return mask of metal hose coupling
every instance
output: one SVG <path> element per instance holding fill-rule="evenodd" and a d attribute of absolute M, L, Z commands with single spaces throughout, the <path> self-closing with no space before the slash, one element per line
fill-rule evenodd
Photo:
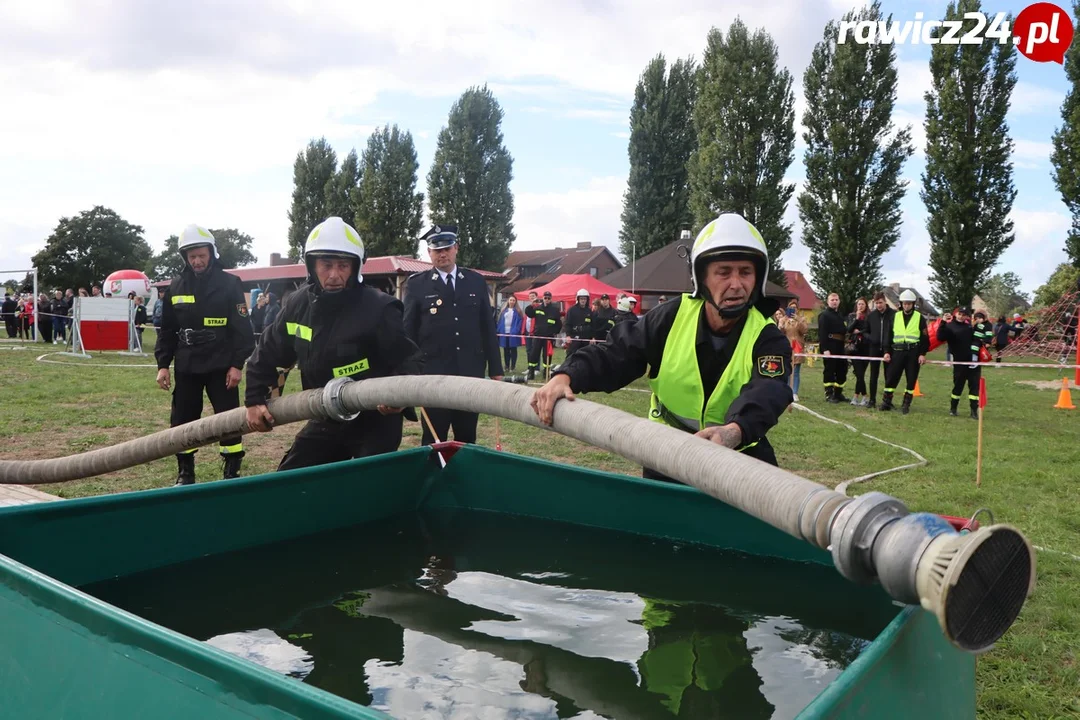
<path fill-rule="evenodd" d="M 958 648 L 975 653 L 988 651 L 1014 622 L 1035 584 L 1035 554 L 1033 545 L 1013 526 L 1002 524 L 981 527 L 973 532 L 957 532 L 945 519 L 931 513 L 912 513 L 898 500 L 879 492 L 870 492 L 840 507 L 831 526 L 830 548 L 836 568 L 851 581 L 867 584 L 878 580 L 892 598 L 907 604 L 917 604 L 936 616 L 948 640 Z"/>
<path fill-rule="evenodd" d="M 324 410 L 331 419 L 341 422 L 348 422 L 359 416 L 359 411 L 351 413 L 342 400 L 343 389 L 354 380 L 348 377 L 333 378 L 324 386 L 322 398 Z"/>

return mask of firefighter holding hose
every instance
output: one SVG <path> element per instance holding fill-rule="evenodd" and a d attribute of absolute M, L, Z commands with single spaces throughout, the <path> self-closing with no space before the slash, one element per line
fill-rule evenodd
<path fill-rule="evenodd" d="M 770 259 L 759 230 L 739 215 L 730 213 L 720 215 L 701 230 L 690 254 L 692 292 L 653 308 L 639 323 L 620 323 L 612 329 L 608 343 L 585 346 L 559 367 L 552 379 L 535 393 L 531 403 L 541 422 L 551 425 L 555 403 L 562 398 L 573 400 L 576 393 L 619 390 L 647 372 L 652 392 L 649 418 L 737 450 L 776 466 L 775 454 L 765 435 L 794 399 L 789 383 L 792 355 L 790 343 L 771 318 L 779 305 L 765 294 Z M 664 480 L 670 479 L 646 467 L 643 477 Z"/>
<path fill-rule="evenodd" d="M 162 300 L 162 316 L 155 349 L 158 370 L 157 385 L 169 391 L 171 383 L 169 366 L 175 361 L 175 383 L 172 394 L 170 423 L 173 427 L 197 420 L 202 416 L 204 390 L 217 414 L 240 407 L 239 388 L 242 369 L 255 344 L 241 279 L 225 272 L 218 261 L 215 238 L 208 230 L 191 224 L 181 232 L 178 242 L 178 250 L 184 261 L 184 270 L 171 283 Z M 222 479 L 238 478 L 244 452 L 241 434 L 220 440 L 219 451 L 223 461 Z M 195 484 L 195 448 L 177 455 L 178 468 L 177 485 Z"/>
<path fill-rule="evenodd" d="M 324 387 L 333 378 L 347 377 L 358 380 L 395 375 L 419 374 L 423 367 L 418 348 L 405 334 L 402 301 L 362 282 L 364 247 L 358 232 L 339 217 L 330 217 L 311 230 L 303 254 L 309 281 L 289 296 L 272 324 L 264 328 L 258 347 L 248 363 L 245 400 L 249 428 L 262 432 L 270 431 L 274 420 L 267 407 L 272 387 L 277 384 L 279 367 L 298 366 L 304 390 Z M 402 409 L 380 406 L 375 410 L 361 412 L 351 421 L 311 420 L 297 433 L 294 442 L 278 466 L 278 470 L 288 470 L 396 451 L 400 445 L 403 429 Z"/>

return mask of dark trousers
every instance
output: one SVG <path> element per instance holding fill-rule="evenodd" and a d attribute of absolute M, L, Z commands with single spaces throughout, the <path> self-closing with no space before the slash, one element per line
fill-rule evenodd
<path fill-rule="evenodd" d="M 516 363 L 518 351 L 518 347 L 503 347 L 504 364 L 507 370 L 512 370 L 516 368 Z"/>
<path fill-rule="evenodd" d="M 836 390 L 841 390 L 846 382 L 847 368 L 848 361 L 844 359 L 834 359 L 827 356 L 824 360 L 824 384 L 827 393 Z M 835 353 L 842 352 L 842 350 L 829 350 Z"/>
<path fill-rule="evenodd" d="M 894 393 L 902 375 L 906 375 L 906 394 L 913 394 L 920 367 L 918 363 L 919 352 L 915 349 L 910 350 L 900 350 L 892 353 L 891 360 L 886 371 L 885 393 Z"/>
<path fill-rule="evenodd" d="M 852 360 L 853 373 L 856 380 L 855 395 L 867 395 L 867 387 L 865 379 L 866 372 L 869 361 L 863 360 Z M 857 354 L 864 354 L 862 353 L 857 351 Z"/>
<path fill-rule="evenodd" d="M 278 466 L 279 471 L 308 467 L 394 452 L 401 446 L 403 419 L 401 414 L 382 415 L 375 411 L 365 411 L 352 421 L 344 423 L 316 420 L 309 421 L 296 435 L 293 443 Z"/>
<path fill-rule="evenodd" d="M 541 357 L 543 354 L 543 370 L 549 368 L 551 364 L 551 360 L 552 356 L 547 354 L 548 343 L 552 343 L 552 353 L 554 349 L 554 342 L 553 338 L 539 337 L 533 338 L 533 344 L 529 350 L 528 361 L 529 370 L 542 375 L 541 362 Z"/>
<path fill-rule="evenodd" d="M 434 430 L 440 441 L 446 441 L 450 439 L 448 435 L 451 428 L 453 429 L 453 440 L 466 443 L 475 443 L 478 418 L 478 413 L 438 408 L 425 408 Z M 427 422 L 423 422 L 422 445 L 429 445 L 434 443 L 435 439 Z"/>
<path fill-rule="evenodd" d="M 979 397 L 979 384 L 982 367 L 977 367 L 973 368 L 963 365 L 953 365 L 953 387 L 951 395 L 952 400 L 960 400 L 965 383 L 968 387 L 968 400 L 978 401 Z"/>
<path fill-rule="evenodd" d="M 12 315 L 6 315 L 4 318 L 6 333 L 7 331 L 8 338 L 16 338 L 18 334 L 18 328 L 16 318 Z"/>
<path fill-rule="evenodd" d="M 869 394 L 872 399 L 876 399 L 877 396 L 879 373 L 882 373 L 882 369 L 884 365 L 883 361 L 869 362 L 869 372 L 870 376 L 869 385 Z M 883 351 L 879 348 L 871 347 L 868 354 L 873 357 L 883 358 Z"/>
<path fill-rule="evenodd" d="M 221 413 L 240 407 L 239 388 L 226 389 L 227 370 L 223 369 L 205 373 L 175 373 L 170 423 L 173 427 L 197 420 L 201 417 L 203 408 L 203 392 L 208 396 L 215 413 Z M 222 455 L 243 453 L 242 434 L 220 439 L 219 450 Z"/>

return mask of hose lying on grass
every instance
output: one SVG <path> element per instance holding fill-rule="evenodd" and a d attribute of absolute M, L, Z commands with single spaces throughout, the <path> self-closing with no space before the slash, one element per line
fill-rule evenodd
<path fill-rule="evenodd" d="M 1015 620 L 1035 584 L 1035 558 L 1032 544 L 1016 529 L 1007 525 L 984 526 L 971 533 L 957 533 L 941 516 L 910 512 L 899 500 L 875 491 L 853 499 L 826 487 L 680 430 L 603 405 L 578 399 L 556 403 L 551 430 L 624 457 L 698 489 L 830 554 L 839 572 L 856 583 L 879 582 L 894 599 L 935 613 L 948 639 L 962 649 L 979 652 L 990 648 Z M 481 379 L 435 375 L 381 378 L 353 382 L 344 377 L 324 387 L 271 400 L 267 405 L 278 426 L 310 419 L 346 420 L 381 404 L 393 407 L 436 407 L 488 414 L 544 428 L 529 404 L 535 389 Z M 226 436 L 250 433 L 243 407 L 120 444 L 64 458 L 28 461 L 0 461 L 0 484 L 38 484 L 68 481 L 113 472 L 213 443 Z"/>

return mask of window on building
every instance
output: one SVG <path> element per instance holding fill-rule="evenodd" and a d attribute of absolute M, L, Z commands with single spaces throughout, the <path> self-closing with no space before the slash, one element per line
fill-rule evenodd
<path fill-rule="evenodd" d="M 591 267 L 590 266 L 589 271 L 590 276 L 594 278 L 597 277 L 597 268 L 595 267 Z"/>

